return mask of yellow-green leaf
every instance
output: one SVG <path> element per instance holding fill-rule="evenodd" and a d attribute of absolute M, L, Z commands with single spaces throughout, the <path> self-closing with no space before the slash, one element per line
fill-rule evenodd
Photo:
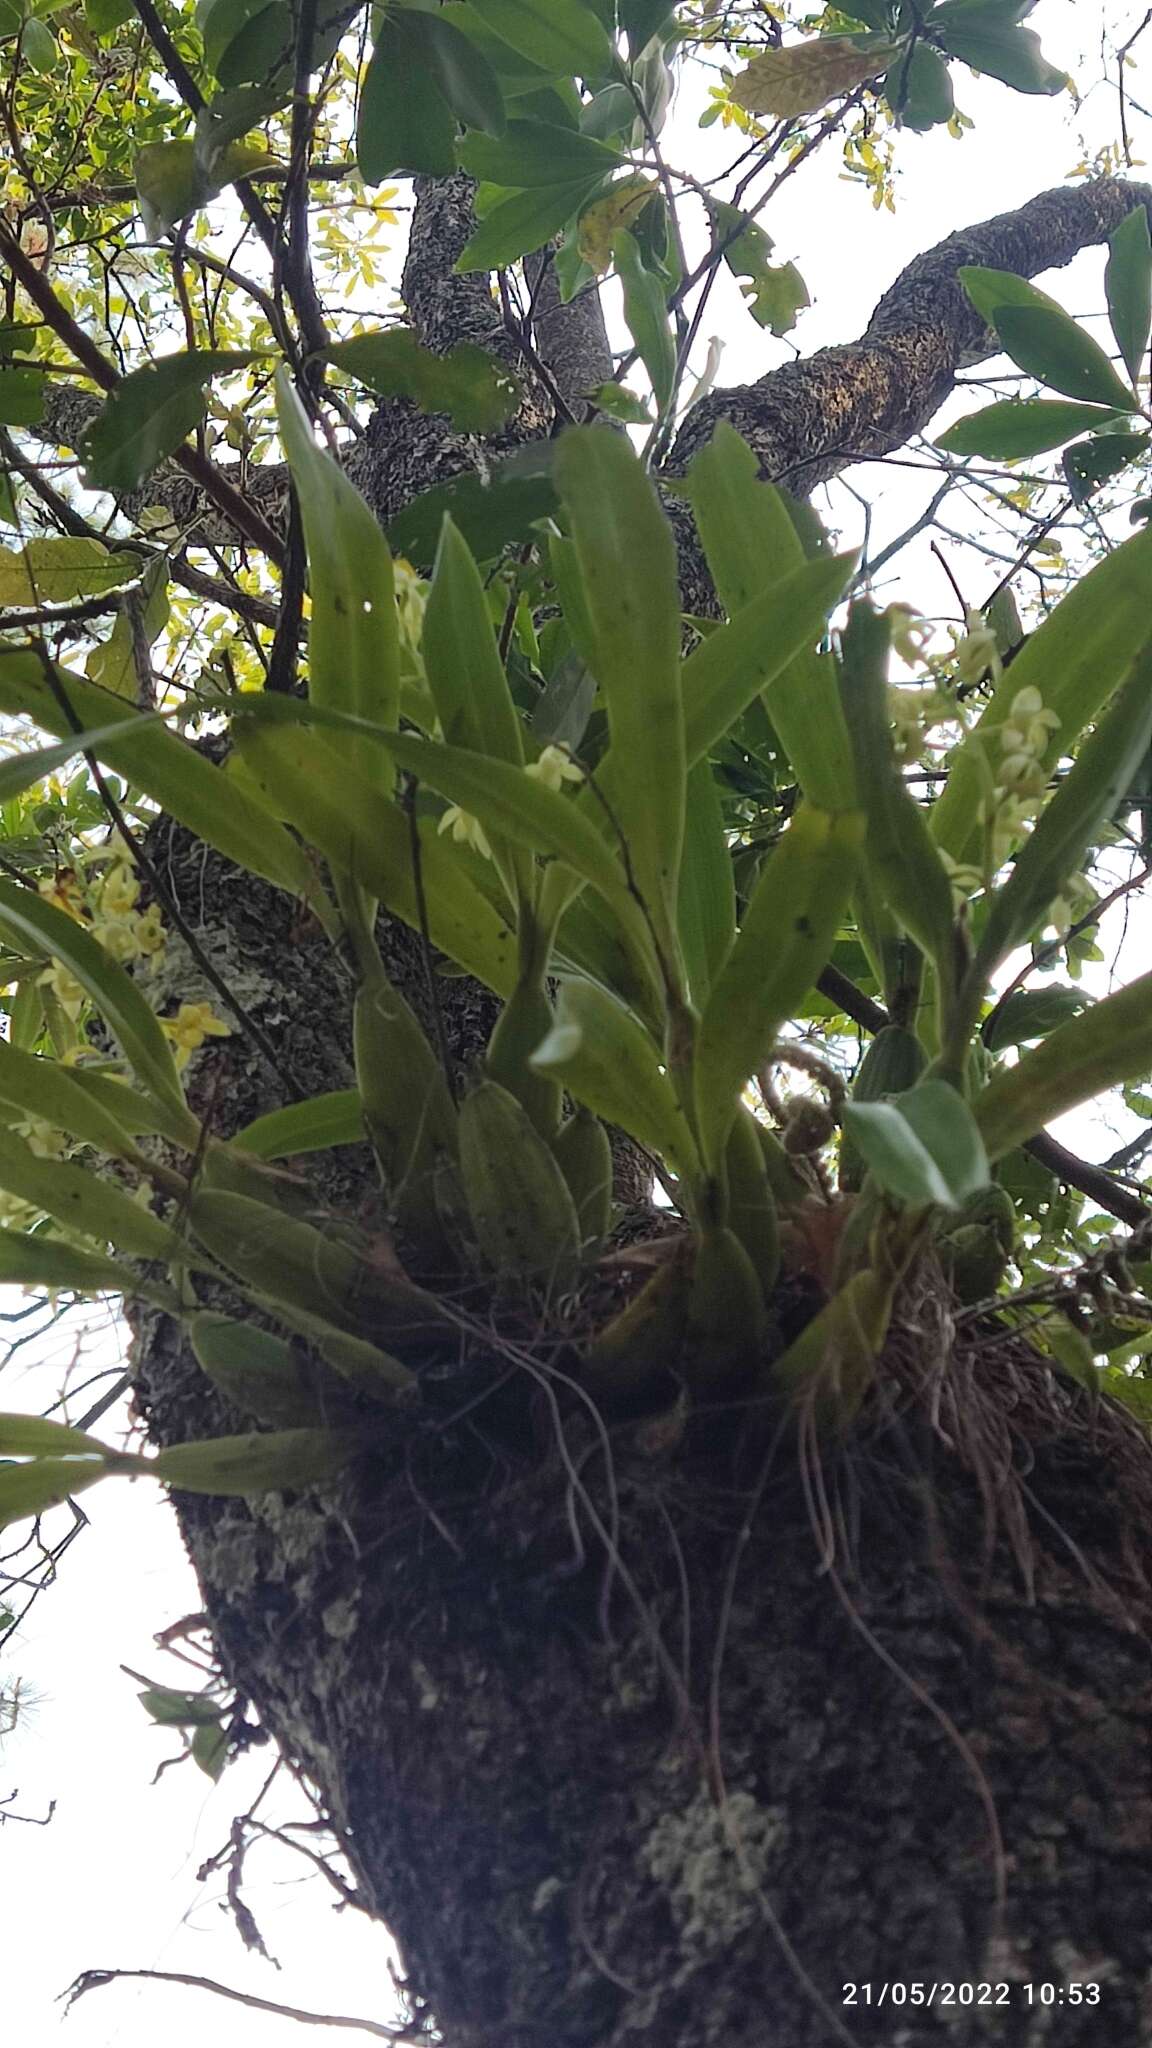
<path fill-rule="evenodd" d="M 802 804 L 760 876 L 735 943 L 714 984 L 700 1022 L 695 1055 L 695 1091 L 698 1127 L 706 1161 L 718 1173 L 744 1085 L 768 1057 L 782 1024 L 791 1017 L 827 961 L 854 886 L 864 838 L 864 819 L 860 812 L 828 813 Z"/>

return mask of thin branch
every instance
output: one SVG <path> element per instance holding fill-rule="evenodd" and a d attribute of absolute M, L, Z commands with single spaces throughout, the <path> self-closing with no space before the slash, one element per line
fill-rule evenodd
<path fill-rule="evenodd" d="M 412 2026 L 391 2027 L 366 2019 L 320 2014 L 237 1990 L 207 1977 L 180 1972 L 145 1969 L 91 1969 L 81 1973 L 61 1996 L 67 2012 L 86 1993 L 116 1981 L 129 1979 L 172 1983 L 202 1990 L 235 2002 L 247 2008 L 292 2020 L 300 2024 L 360 2031 L 391 2044 L 415 2043 L 427 2040 L 426 2030 Z"/>

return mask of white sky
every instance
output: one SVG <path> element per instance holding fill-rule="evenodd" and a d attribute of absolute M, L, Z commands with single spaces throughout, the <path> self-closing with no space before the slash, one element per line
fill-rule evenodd
<path fill-rule="evenodd" d="M 152 1634 L 198 1607 L 196 1588 L 164 1499 L 145 1485 L 111 1482 L 83 1496 L 91 1526 L 65 1557 L 58 1585 L 36 1605 L 2 1669 L 27 1681 L 40 1703 L 0 1752 L 0 1796 L 18 1787 L 17 1811 L 38 1816 L 57 1801 L 51 1826 L 0 1826 L 0 2003 L 7 2036 L 23 2046 L 55 2040 L 64 2021 L 57 1997 L 82 1969 L 117 1966 L 193 1971 L 261 1996 L 322 2011 L 386 2020 L 393 2016 L 384 1936 L 351 1913 L 330 1911 L 330 1892 L 298 1861 L 265 1844 L 252 1850 L 246 1894 L 281 1970 L 246 1955 L 220 1904 L 221 1880 L 197 1884 L 196 1866 L 225 1842 L 233 1814 L 244 1811 L 270 1766 L 266 1750 L 229 1769 L 216 1789 L 190 1764 L 149 1782 L 177 1738 L 150 1725 L 122 1662 L 172 1685 L 195 1682 L 152 1649 Z M 836 147 L 785 187 L 766 220 L 779 260 L 798 259 L 814 301 L 793 336 L 802 352 L 861 333 L 874 303 L 912 256 L 954 230 L 1014 206 L 1065 177 L 1081 154 L 1080 133 L 1111 140 L 1115 125 L 1115 90 L 1094 90 L 1077 120 L 1067 99 L 1028 99 L 954 69 L 957 97 L 978 128 L 961 144 L 941 134 L 901 137 L 898 211 L 874 213 L 863 190 L 840 181 Z M 307 2030 L 182 1987 L 126 1983 L 93 1992 L 73 2010 L 61 2041 L 77 2048 L 154 2048 L 158 2030 L 170 2048 L 271 2048 L 291 2042 L 345 2043 L 358 2037 L 328 2028 Z M 750 381 L 793 351 L 758 331 L 726 276 L 704 323 L 699 369 L 709 333 L 727 336 L 719 383 Z M 1086 47 L 1099 37 L 1103 8 L 1078 0 L 1042 0 L 1031 18 L 1051 59 L 1070 70 L 1086 93 L 1099 72 Z M 701 88 L 690 76 L 665 140 L 668 156 L 706 177 L 730 158 L 733 138 L 694 128 Z M 61 1344 L 36 1359 L 23 1352 L 3 1373 L 3 1406 L 40 1411 L 61 1386 Z M 1102 306 L 1102 252 L 1091 252 L 1050 286 L 1074 312 Z M 938 570 L 922 549 L 901 572 L 901 593 L 928 612 L 954 610 Z M 893 534 L 908 525 L 929 487 L 889 471 L 878 521 Z M 278 1816 L 304 1817 L 301 1805 L 283 1799 Z"/>

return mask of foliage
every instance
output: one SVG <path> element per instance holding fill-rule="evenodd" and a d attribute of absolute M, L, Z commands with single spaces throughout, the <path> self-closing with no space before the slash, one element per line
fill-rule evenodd
<path fill-rule="evenodd" d="M 23 618 L 0 647 L 0 709 L 55 737 L 0 764 L 0 931 L 9 1031 L 0 1046 L 0 1277 L 32 1286 L 142 1298 L 185 1323 L 202 1369 L 260 1430 L 141 1457 L 54 1424 L 0 1417 L 0 1522 L 28 1518 L 117 1473 L 220 1494 L 320 1484 L 375 1447 L 420 1395 L 419 1362 L 458 1337 L 461 1290 L 563 1334 L 605 1405 L 643 1389 L 654 1347 L 701 1403 L 738 1385 L 794 1402 L 835 1380 L 840 1423 L 875 1369 L 901 1274 L 931 1246 L 959 1287 L 964 1253 L 991 1249 L 1026 1282 L 1051 1273 L 1074 1225 L 1021 1149 L 1049 1118 L 1152 1071 L 1148 976 L 1087 1007 L 1074 988 L 998 987 L 1004 963 L 1023 947 L 1043 959 L 1092 928 L 1092 857 L 1128 812 L 1151 747 L 1148 530 L 1102 555 L 1008 659 L 1002 621 L 971 616 L 948 655 L 925 655 L 904 606 L 879 608 L 806 511 L 759 478 L 754 453 L 723 425 L 672 487 L 690 513 L 724 617 L 684 621 L 673 531 L 651 473 L 673 435 L 706 283 L 726 265 L 762 327 L 790 330 L 808 294 L 747 206 L 707 194 L 708 257 L 692 277 L 660 139 L 675 63 L 710 44 L 713 8 L 492 0 L 321 15 L 310 52 L 295 51 L 291 10 L 203 4 L 175 14 L 177 104 L 135 18 L 116 8 L 18 10 L 14 86 L 42 155 L 0 240 L 13 288 L 0 343 L 0 407 L 17 455 L 78 378 L 103 394 L 77 436 L 86 490 L 127 501 L 105 532 L 26 533 L 0 557 L 0 589 Z M 507 271 L 554 239 L 563 300 L 611 270 L 650 405 L 614 380 L 561 435 L 418 498 L 385 534 L 330 452 L 325 371 L 489 436 L 509 426 L 540 368 L 526 349 L 516 371 L 468 340 L 437 354 L 401 323 L 328 333 L 300 267 L 307 158 L 355 145 L 333 175 L 353 216 L 380 225 L 394 176 L 471 174 L 478 218 L 456 272 Z M 230 989 L 156 1013 L 154 961 L 174 936 L 140 840 L 160 808 L 241 869 L 296 897 L 352 965 L 355 1086 L 277 1107 L 225 1143 L 201 1119 L 189 1080 L 208 1040 L 250 1028 Z M 815 149 L 825 114 L 869 108 L 916 132 L 955 120 L 949 59 L 1035 94 L 1063 88 L 1016 7 L 952 0 L 916 9 L 859 2 L 813 36 L 749 52 L 722 90 L 768 164 Z M 968 269 L 964 286 L 1016 365 L 1058 395 L 991 407 L 942 437 L 948 453 L 1008 461 L 1058 448 L 1078 500 L 1137 457 L 1152 291 L 1147 219 L 1140 208 L 1112 236 L 1105 292 L 1123 369 L 1049 298 L 1012 273 Z M 684 1226 L 684 1255 L 603 1327 L 572 1319 L 612 1228 L 609 1122 L 651 1152 Z M 481 1071 L 464 1090 L 389 974 L 374 934 L 382 907 L 503 1001 Z M 784 1350 L 767 1341 L 784 1242 L 838 1159 L 842 1230 L 817 1318 Z M 54 275 L 29 228 L 82 157 L 157 238 L 145 257 L 121 235 L 106 275 L 89 254 L 84 190 L 61 214 L 84 251 Z M 397 1248 L 302 1200 L 300 1179 L 277 1164 L 338 1143 L 371 1148 Z M 826 1047 L 839 1055 L 860 1009 L 884 1025 L 853 1086 L 780 1101 L 771 1075 L 822 1001 Z M 272 569 L 229 560 L 230 583 L 200 567 L 177 470 L 246 518 Z M 271 291 L 214 253 L 202 213 L 227 188 L 224 206 L 269 234 Z M 301 516 L 287 548 L 239 483 L 275 444 L 289 463 Z M 332 214 L 312 253 L 331 295 L 355 287 L 354 238 Z M 91 649 L 83 676 L 48 643 L 70 603 Z M 52 141 L 42 79 L 67 72 L 68 133 Z M 207 1310 L 204 1283 L 224 1279 L 248 1306 L 242 1325 Z M 307 551 L 307 695 L 294 691 L 299 607 Z M 1094 1356 L 1132 1355 L 1131 1313 L 1117 1343 L 1101 1316 Z M 594 414 L 651 422 L 644 453 Z M 115 118 L 110 82 L 132 72 L 131 119 Z M 894 647 L 928 685 L 892 684 Z M 321 79 L 303 129 L 298 77 Z M 38 516 L 21 480 L 12 524 Z"/>

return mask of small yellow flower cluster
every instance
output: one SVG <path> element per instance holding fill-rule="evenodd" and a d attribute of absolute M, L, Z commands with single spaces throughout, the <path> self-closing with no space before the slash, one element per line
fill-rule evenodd
<path fill-rule="evenodd" d="M 1041 806 L 1049 777 L 1044 760 L 1053 733 L 1060 725 L 1060 717 L 1044 705 L 1040 691 L 1031 685 L 1018 691 L 1012 701 L 1008 720 L 999 728 L 998 737 L 1002 758 L 994 773 L 995 785 L 983 808 L 983 819 L 989 830 L 989 859 L 992 873 L 1004 863 Z"/>
<path fill-rule="evenodd" d="M 192 1003 L 180 1003 L 176 1018 L 160 1018 L 161 1029 L 173 1045 L 176 1064 L 181 1070 L 187 1065 L 192 1053 L 200 1048 L 207 1037 L 219 1037 L 231 1035 L 230 1027 L 217 1017 L 208 1002 Z"/>
<path fill-rule="evenodd" d="M 1051 709 L 1046 709 L 1039 690 L 1031 686 L 1018 691 L 1012 702 L 1009 721 L 1000 728 L 999 739 L 1003 758 L 1000 764 L 998 779 L 1000 787 L 1016 796 L 1040 797 L 1045 789 L 1047 777 L 1043 762 L 1053 732 L 1059 727 L 1060 719 Z"/>
<path fill-rule="evenodd" d="M 155 953 L 165 944 L 166 936 L 158 909 L 154 906 L 142 913 L 135 910 L 140 891 L 139 882 L 127 860 L 117 860 L 107 871 L 100 885 L 91 933 L 110 955 L 122 965 Z"/>
<path fill-rule="evenodd" d="M 1002 674 L 1002 665 L 995 633 L 979 611 L 969 609 L 966 614 L 965 631 L 961 636 L 953 629 L 954 650 L 953 655 L 958 680 L 961 684 L 974 685 L 988 675 L 998 684 Z"/>
<path fill-rule="evenodd" d="M 525 765 L 524 773 L 553 792 L 561 791 L 565 783 L 583 781 L 583 771 L 573 760 L 566 746 L 553 744 L 545 747 L 536 761 Z M 491 848 L 480 820 L 457 804 L 448 805 L 440 820 L 438 828 L 440 835 L 449 832 L 456 842 L 469 845 L 484 858 L 491 858 Z"/>

